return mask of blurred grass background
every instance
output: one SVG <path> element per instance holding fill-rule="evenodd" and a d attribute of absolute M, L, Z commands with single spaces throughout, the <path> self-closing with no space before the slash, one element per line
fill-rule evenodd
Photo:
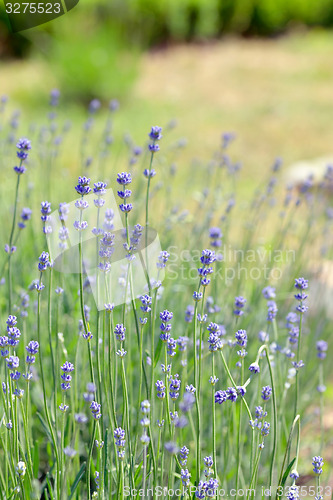
<path fill-rule="evenodd" d="M 130 134 L 134 144 L 143 145 L 152 124 L 165 127 L 173 119 L 177 120 L 177 128 L 164 134 L 160 149 L 164 150 L 181 137 L 187 137 L 187 146 L 176 159 L 177 176 L 171 188 L 168 184 L 170 164 L 158 163 L 159 172 L 154 193 L 152 216 L 156 225 L 162 212 L 171 213 L 173 205 L 180 204 L 179 212 L 196 207 L 204 188 L 213 180 L 206 177 L 207 165 L 220 145 L 222 131 L 235 131 L 238 139 L 232 146 L 233 158 L 244 162 L 237 189 L 241 207 L 235 219 L 243 222 L 242 200 L 253 195 L 253 190 L 270 176 L 270 168 L 276 156 L 281 156 L 287 166 L 299 160 L 331 155 L 331 124 L 333 113 L 332 85 L 333 79 L 333 0 L 154 0 L 83 0 L 68 14 L 45 25 L 14 35 L 10 32 L 0 0 L 0 93 L 10 96 L 5 120 L 20 108 L 21 115 L 12 131 L 16 138 L 25 135 L 33 139 L 32 167 L 40 168 L 34 178 L 35 186 L 28 189 L 22 202 L 33 209 L 35 226 L 39 224 L 39 208 L 41 199 L 50 199 L 54 207 L 61 201 L 73 199 L 74 179 L 81 171 L 79 146 L 83 124 L 88 118 L 87 107 L 93 97 L 102 100 L 102 110 L 98 111 L 98 129 L 92 133 L 86 153 L 94 157 L 98 148 L 109 99 L 119 99 L 120 107 L 114 118 L 112 153 L 103 159 L 104 181 L 114 183 L 116 172 L 127 169 L 129 157 L 123 138 L 125 132 Z M 48 157 L 39 158 L 35 146 L 41 126 L 50 126 L 46 111 L 51 88 L 60 88 L 61 94 L 57 122 L 62 124 L 69 118 L 73 131 L 66 137 L 57 162 L 63 180 L 58 184 L 58 169 L 53 173 L 51 198 L 44 186 L 50 166 Z M 0 195 L 10 204 L 13 198 L 12 150 L 6 160 L 0 158 Z M 192 227 L 183 225 L 179 246 L 198 248 L 193 242 Z M 39 250 L 32 228 L 30 238 L 36 246 L 26 245 L 26 261 L 33 262 Z M 268 222 L 258 235 L 266 242 L 268 230 L 277 228 L 271 210 Z M 91 176 L 94 181 L 99 178 L 95 166 L 99 159 L 93 158 Z M 167 190 L 167 203 L 158 199 L 158 188 Z M 0 229 L 3 242 L 8 236 L 8 229 L 4 223 Z M 230 188 L 224 178 L 220 183 L 224 191 Z M 170 244 L 168 233 L 163 235 L 163 245 Z M 235 224 L 237 232 L 243 232 L 242 224 Z M 1 213 L 7 215 L 6 202 Z M 31 126 L 35 122 L 36 128 L 33 134 Z M 143 168 L 136 168 L 139 176 Z"/>
<path fill-rule="evenodd" d="M 157 2 L 150 0 L 81 0 L 78 6 L 64 16 L 42 26 L 15 34 L 10 33 L 2 3 L 0 10 L 0 55 L 1 93 L 10 95 L 9 113 L 19 108 L 23 111 L 17 135 L 28 134 L 28 123 L 38 121 L 47 101 L 50 88 L 60 88 L 62 116 L 70 118 L 74 128 L 80 129 L 87 116 L 86 109 L 92 98 L 99 98 L 105 108 L 112 97 L 121 101 L 114 136 L 121 141 L 123 132 L 130 132 L 135 143 L 141 144 L 146 138 L 147 131 L 153 123 L 164 125 L 174 118 L 178 121 L 177 137 L 187 137 L 189 147 L 183 152 L 181 170 L 194 158 L 208 158 L 219 145 L 221 131 L 234 130 L 239 138 L 234 147 L 235 157 L 247 159 L 242 173 L 244 193 L 255 185 L 263 170 L 268 169 L 276 156 L 281 156 L 288 165 L 298 160 L 330 155 L 330 124 L 333 109 L 331 95 L 333 72 L 331 57 L 333 46 L 333 0 L 327 0 L 236 0 L 172 0 Z M 66 164 L 73 169 L 78 161 L 77 150 L 66 146 Z"/>

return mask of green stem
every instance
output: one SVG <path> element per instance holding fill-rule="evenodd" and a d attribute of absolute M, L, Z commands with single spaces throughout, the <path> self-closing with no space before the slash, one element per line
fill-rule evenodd
<path fill-rule="evenodd" d="M 295 418 L 298 412 L 299 394 L 299 369 L 296 368 L 296 386 L 295 403 L 294 418 Z M 302 325 L 302 321 L 303 315 L 301 312 L 300 314 L 299 329 L 299 333 L 297 349 L 297 362 L 301 361 L 300 360 L 301 348 L 301 341 Z M 302 300 L 299 305 L 302 306 Z"/>
<path fill-rule="evenodd" d="M 216 454 L 216 426 L 215 405 L 215 385 L 212 385 L 212 444 L 214 468 L 214 476 L 217 477 L 217 473 Z M 212 352 L 212 376 L 214 379 L 215 373 L 215 363 L 214 352 Z"/>
<path fill-rule="evenodd" d="M 149 276 L 148 265 L 148 238 L 149 216 L 149 194 L 151 178 L 149 174 L 148 176 L 147 184 L 146 199 L 146 212 L 145 225 L 146 229 L 145 234 L 145 246 L 146 274 L 149 293 L 150 297 L 151 295 L 151 285 Z M 153 159 L 153 151 L 151 154 L 149 169 L 149 173 L 150 175 Z"/>
<path fill-rule="evenodd" d="M 130 478 L 131 488 L 134 488 L 133 462 L 132 448 L 131 443 L 130 422 L 129 413 L 128 392 L 126 378 L 124 363 L 124 358 L 121 358 L 121 365 L 122 379 L 124 399 L 125 404 L 122 423 L 123 429 L 126 424 L 127 434 L 127 438 L 129 454 L 130 472 Z"/>
<path fill-rule="evenodd" d="M 59 456 L 56 439 L 50 417 L 47 405 L 47 400 L 45 382 L 44 370 L 44 366 L 42 352 L 42 345 L 40 331 L 40 296 L 41 292 L 37 292 L 38 294 L 37 307 L 37 334 L 39 345 L 39 355 L 40 369 L 42 384 L 43 394 L 44 410 L 53 444 L 56 459 L 57 467 L 57 494 L 60 499 L 60 475 L 62 472 L 60 469 L 60 461 Z M 41 279 L 40 277 L 39 285 L 41 285 Z"/>
<path fill-rule="evenodd" d="M 296 425 L 297 422 L 298 424 L 298 432 L 297 447 L 295 465 L 296 470 L 297 468 L 299 454 L 300 440 L 300 415 L 297 415 L 293 421 L 289 436 L 283 461 L 280 474 L 277 488 L 276 493 L 276 500 L 282 496 L 279 491 L 280 486 L 281 486 L 284 473 L 288 455 L 291 445 L 294 429 Z"/>
<path fill-rule="evenodd" d="M 237 500 L 238 496 L 239 481 L 239 477 L 241 466 L 241 443 L 242 421 L 242 401 L 241 401 L 239 409 L 238 435 L 237 440 L 237 458 L 236 479 L 236 500 Z M 244 380 L 244 358 L 242 358 L 241 361 L 241 386 L 243 386 Z"/>
<path fill-rule="evenodd" d="M 9 293 L 8 298 L 9 304 L 8 302 L 9 313 L 11 313 L 12 303 L 12 286 L 11 263 L 11 248 L 12 246 L 15 227 L 17 210 L 18 195 L 19 189 L 20 178 L 20 174 L 18 174 L 17 179 L 15 195 L 14 211 L 12 225 L 9 242 L 9 247 L 8 270 L 8 281 Z M 22 165 L 22 161 L 21 159 L 20 166 Z"/>

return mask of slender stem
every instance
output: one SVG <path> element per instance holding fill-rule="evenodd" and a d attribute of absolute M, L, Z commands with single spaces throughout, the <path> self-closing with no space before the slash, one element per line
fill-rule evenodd
<path fill-rule="evenodd" d="M 257 458 L 255 464 L 251 478 L 250 485 L 248 491 L 247 499 L 251 498 L 252 494 L 252 486 L 254 482 L 258 469 L 261 454 L 261 450 L 260 447 L 257 456 Z"/>
<path fill-rule="evenodd" d="M 112 336 L 113 334 L 111 324 L 111 314 L 113 313 L 106 313 L 108 316 L 109 321 L 108 322 L 109 344 L 108 349 L 109 347 L 109 364 L 108 368 L 109 374 L 109 385 L 108 389 L 110 390 L 110 396 L 112 409 L 112 413 L 114 422 L 113 423 L 115 427 L 117 427 L 117 423 L 115 406 L 114 389 L 114 385 L 113 372 L 112 368 L 114 363 L 112 361 L 112 351 L 114 355 L 115 358 L 115 347 L 113 342 L 112 341 Z"/>
<path fill-rule="evenodd" d="M 273 445 L 272 456 L 270 464 L 270 481 L 269 485 L 273 487 L 273 476 L 275 460 L 276 455 L 277 443 L 277 408 L 276 397 L 275 384 L 273 372 L 271 362 L 269 358 L 269 352 L 267 346 L 265 346 L 267 360 L 270 374 L 272 389 L 273 414 L 273 423 L 274 421 L 273 430 Z"/>
<path fill-rule="evenodd" d="M 127 428 L 127 435 L 129 455 L 130 471 L 130 477 L 131 487 L 134 488 L 133 464 L 133 459 L 131 442 L 130 425 L 129 413 L 128 392 L 126 378 L 124 363 L 124 358 L 121 358 L 121 365 L 122 379 L 124 399 L 125 404 L 123 416 L 122 426 Z"/>
<path fill-rule="evenodd" d="M 91 499 L 90 478 L 90 473 L 92 457 L 94 444 L 95 440 L 96 430 L 96 425 L 97 423 L 95 419 L 93 425 L 93 430 L 92 434 L 88 453 L 86 475 L 87 495 L 89 500 Z"/>
<path fill-rule="evenodd" d="M 321 390 L 320 395 L 320 429 L 321 433 L 320 448 L 320 453 L 321 455 L 323 449 L 324 443 L 324 434 L 325 434 L 323 418 L 324 416 L 324 394 Z M 323 364 L 324 363 L 320 362 L 319 369 L 319 385 L 322 386 L 323 384 L 324 379 L 323 370 Z"/>
<path fill-rule="evenodd" d="M 61 489 L 61 495 L 63 495 L 64 483 L 65 470 L 64 461 L 65 457 L 64 452 L 64 444 L 65 424 L 65 411 L 62 412 L 61 425 L 61 447 L 60 451 L 61 455 L 61 468 L 62 472 L 61 479 L 61 486 L 60 491 Z M 63 403 L 65 406 L 66 399 L 66 395 L 64 392 Z"/>
<path fill-rule="evenodd" d="M 254 448 L 255 442 L 254 427 L 252 427 L 251 451 L 250 460 L 250 469 L 252 472 L 252 476 L 254 472 L 254 453 L 255 455 Z M 227 364 L 222 350 L 220 350 L 220 353 L 223 364 L 229 378 L 232 384 L 237 391 L 237 386 L 231 374 Z M 253 420 L 252 415 L 247 402 L 246 401 L 245 397 L 242 397 L 242 402 L 243 402 L 249 417 L 250 422 L 251 421 Z"/>
<path fill-rule="evenodd" d="M 296 386 L 295 403 L 294 418 L 295 418 L 298 412 L 299 392 L 299 369 L 296 369 Z M 297 350 L 297 362 L 301 361 L 300 360 L 301 348 L 301 341 L 302 325 L 302 321 L 303 315 L 304 314 L 300 313 L 299 328 L 299 332 Z M 299 305 L 302 306 L 302 300 Z"/>
<path fill-rule="evenodd" d="M 52 338 L 52 307 L 51 303 L 52 281 L 52 277 L 53 275 L 52 270 L 52 266 L 50 269 L 49 281 L 48 298 L 48 332 L 50 349 L 51 357 L 51 362 L 53 378 L 53 386 L 54 408 L 54 413 L 55 429 L 57 429 L 57 423 L 56 425 L 57 415 L 57 380 L 55 366 L 55 359 Z"/>
<path fill-rule="evenodd" d="M 276 500 L 282 496 L 279 491 L 279 488 L 282 482 L 283 475 L 285 470 L 285 466 L 287 461 L 287 459 L 291 445 L 294 429 L 296 425 L 297 422 L 298 424 L 298 432 L 297 447 L 295 464 L 295 468 L 297 468 L 299 454 L 300 436 L 300 415 L 297 415 L 293 421 L 288 440 L 282 464 L 276 492 Z"/>
<path fill-rule="evenodd" d="M 151 154 L 147 184 L 146 199 L 146 213 L 145 224 L 146 228 L 145 235 L 145 248 L 146 272 L 148 285 L 149 295 L 151 295 L 151 285 L 149 276 L 148 263 L 148 238 L 149 216 L 149 194 L 151 178 L 150 175 L 153 159 L 153 153 L 154 155 L 153 151 Z"/>
<path fill-rule="evenodd" d="M 11 250 L 12 246 L 16 220 L 17 208 L 18 197 L 20 178 L 20 174 L 18 174 L 17 177 L 15 196 L 14 211 L 12 225 L 9 242 L 9 246 L 8 269 L 8 284 L 9 290 L 8 301 L 9 301 L 8 305 L 9 313 L 11 313 L 12 303 L 12 287 L 11 264 L 11 255 L 12 257 Z M 22 161 L 21 159 L 20 166 L 22 165 Z"/>
<path fill-rule="evenodd" d="M 80 298 L 81 314 L 84 327 L 84 332 L 87 336 L 89 333 L 89 328 L 86 319 L 84 311 L 83 283 L 83 269 L 82 246 L 82 234 L 80 231 L 79 242 L 79 274 L 80 294 Z M 95 383 L 93 365 L 92 360 L 90 342 L 90 338 L 87 339 L 88 347 L 89 363 L 90 371 L 90 375 L 92 383 Z M 80 211 L 80 222 L 82 222 L 82 211 Z"/>
<path fill-rule="evenodd" d="M 30 474 L 33 479 L 33 469 L 31 455 L 30 448 L 30 444 L 28 432 L 27 418 L 26 417 L 23 403 L 22 398 L 20 401 L 22 417 L 23 421 L 24 430 L 26 446 L 26 450 L 28 458 L 28 465 Z"/>
<path fill-rule="evenodd" d="M 197 313 L 198 303 L 196 300 L 194 310 L 194 358 L 194 382 L 196 390 L 195 398 L 197 418 L 196 441 L 196 484 L 198 484 L 200 479 L 200 468 L 201 440 L 201 436 L 200 409 L 198 389 L 199 381 L 198 381 L 197 358 Z M 201 283 L 201 279 L 200 279 L 197 291 L 199 294 Z"/>
<path fill-rule="evenodd" d="M 241 401 L 239 409 L 238 435 L 237 440 L 237 459 L 236 480 L 236 500 L 237 500 L 238 496 L 239 481 L 239 477 L 241 466 L 241 443 L 242 421 L 242 401 Z M 244 380 L 244 358 L 242 358 L 241 361 L 241 386 L 243 386 Z"/>
<path fill-rule="evenodd" d="M 60 499 L 60 475 L 63 471 L 60 470 L 60 461 L 59 456 L 56 439 L 51 421 L 47 404 L 46 390 L 45 383 L 44 370 L 44 366 L 42 352 L 42 345 L 40 331 L 40 296 L 41 292 L 37 292 L 38 294 L 37 307 L 37 334 L 39 345 L 39 354 L 40 370 L 42 383 L 43 395 L 44 409 L 52 440 L 56 459 L 57 467 L 57 494 Z M 39 283 L 41 286 L 41 277 Z"/>
<path fill-rule="evenodd" d="M 165 396 L 166 403 L 166 420 L 168 423 L 168 427 L 170 435 L 171 433 L 171 419 L 170 415 L 169 398 L 169 385 L 168 380 L 167 361 L 167 342 L 165 342 L 165 377 L 166 397 Z"/>
<path fill-rule="evenodd" d="M 144 444 L 143 451 L 143 498 L 146 498 L 146 470 L 147 454 L 147 450 L 145 445 Z"/>

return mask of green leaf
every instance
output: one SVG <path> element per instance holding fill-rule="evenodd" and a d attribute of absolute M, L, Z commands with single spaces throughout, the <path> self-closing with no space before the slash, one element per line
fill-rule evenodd
<path fill-rule="evenodd" d="M 108 455 L 107 450 L 108 452 L 108 434 L 109 430 L 107 429 L 106 429 L 104 437 L 103 457 L 104 467 L 104 483 L 105 487 L 107 487 L 108 481 L 108 473 L 107 469 Z"/>
<path fill-rule="evenodd" d="M 294 463 L 296 459 L 296 456 L 290 463 L 287 468 L 283 476 L 281 484 L 282 488 L 283 488 L 291 470 Z"/>
<path fill-rule="evenodd" d="M 85 472 L 86 466 L 86 462 L 83 462 L 79 471 L 78 474 L 77 474 L 72 486 L 71 489 L 70 496 L 69 494 L 68 500 L 71 500 L 79 484 L 79 483 Z"/>
<path fill-rule="evenodd" d="M 162 347 L 163 342 L 159 339 L 159 341 L 157 347 L 155 351 L 154 360 L 154 367 L 156 367 L 159 360 Z"/>
<path fill-rule="evenodd" d="M 138 465 L 137 469 L 135 473 L 134 480 L 135 487 L 137 487 L 139 483 L 138 479 L 141 479 L 139 478 L 140 472 L 141 470 L 143 465 L 143 461 L 141 461 Z"/>
<path fill-rule="evenodd" d="M 39 463 L 39 445 L 37 442 L 36 445 L 34 445 L 32 449 L 33 461 L 33 471 L 34 477 L 38 477 Z"/>
<path fill-rule="evenodd" d="M 48 486 L 48 490 L 47 490 L 50 496 L 51 500 L 54 500 L 54 497 L 51 484 L 49 477 L 49 474 L 47 474 L 46 477 L 46 481 Z"/>
<path fill-rule="evenodd" d="M 50 443 L 53 443 L 52 438 L 50 433 L 49 428 L 46 422 L 43 418 L 41 414 L 38 412 L 37 411 L 37 416 L 39 419 L 47 435 L 48 439 Z"/>

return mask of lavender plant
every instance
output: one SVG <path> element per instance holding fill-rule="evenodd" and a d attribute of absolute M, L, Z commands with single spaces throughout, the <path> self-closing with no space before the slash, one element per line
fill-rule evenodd
<path fill-rule="evenodd" d="M 319 499 L 331 498 L 330 483 L 331 466 L 325 412 L 331 407 L 326 393 L 331 383 L 328 370 L 330 328 L 324 302 L 314 299 L 326 289 L 317 276 L 331 257 L 326 235 L 332 231 L 328 192 L 332 185 L 332 167 L 328 168 L 323 181 L 314 189 L 311 181 L 285 189 L 279 187 L 280 162 L 275 162 L 264 183 L 260 181 L 254 197 L 237 204 L 240 167 L 229 152 L 235 134 L 223 134 L 221 145 L 209 163 L 191 171 L 191 183 L 170 164 L 177 146 L 170 144 L 169 128 L 153 126 L 145 149 L 126 137 L 128 171 L 117 171 L 109 153 L 116 103 L 110 104 L 101 134 L 98 168 L 88 159 L 102 106 L 99 100 L 91 101 L 80 142 L 79 167 L 70 173 L 70 182 L 62 181 L 59 155 L 66 152 L 59 137 L 55 144 L 55 112 L 61 93 L 52 90 L 50 126 L 34 141 L 19 139 L 16 144 L 19 161 L 13 211 L 7 202 L 3 206 L 5 244 L 1 280 L 0 318 L 3 329 L 0 338 L 1 417 L 0 436 L 0 498 L 62 499 L 157 498 L 162 494 L 169 498 L 299 498 L 305 494 Z M 162 250 L 152 263 L 149 250 L 154 226 L 158 230 Z M 46 191 L 40 179 L 44 158 L 53 158 Z M 22 174 L 37 185 L 26 207 L 27 186 L 19 184 Z M 140 261 L 146 282 L 138 292 L 134 264 Z M 109 205 L 108 189 L 113 189 L 119 199 L 118 209 Z M 262 247 L 262 233 L 272 252 L 259 256 L 257 249 Z M 58 235 L 54 229 L 52 207 L 59 206 L 56 216 L 61 225 Z M 74 255 L 71 272 L 65 272 L 67 251 Z M 15 153 L 12 142 L 5 143 L 9 163 Z M 138 159 L 143 150 L 144 176 L 139 177 Z M 51 250 L 53 240 L 61 251 L 54 260 Z M 42 230 L 33 221 L 39 206 Z M 119 306 L 113 302 L 118 290 L 124 298 Z M 193 188 L 197 202 L 190 203 L 187 193 Z M 151 183 L 157 171 L 162 183 Z M 70 207 L 73 192 L 78 197 Z M 295 215 L 302 204 L 302 216 Z M 102 292 L 106 302 L 101 308 Z"/>

